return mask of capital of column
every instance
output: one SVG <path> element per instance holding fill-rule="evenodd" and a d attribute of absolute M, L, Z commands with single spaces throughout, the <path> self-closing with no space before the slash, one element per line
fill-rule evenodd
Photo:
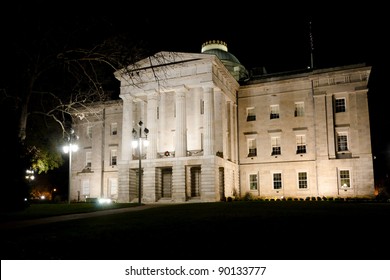
<path fill-rule="evenodd" d="M 156 89 L 152 89 L 154 90 L 149 90 L 145 91 L 148 100 L 154 100 L 152 99 L 156 100 L 158 99 L 159 93 Z"/>

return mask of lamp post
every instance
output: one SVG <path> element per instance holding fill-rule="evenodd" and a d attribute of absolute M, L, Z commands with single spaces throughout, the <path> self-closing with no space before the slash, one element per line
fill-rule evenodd
<path fill-rule="evenodd" d="M 137 131 L 133 128 L 132 132 L 133 136 L 133 140 L 134 139 L 132 143 L 134 148 L 138 148 L 139 161 L 138 174 L 138 184 L 139 182 L 138 191 L 138 203 L 141 204 L 141 190 L 142 186 L 141 181 L 141 169 L 142 149 L 142 145 L 146 146 L 148 145 L 147 136 L 149 132 L 149 130 L 145 127 L 143 131 L 145 136 L 142 136 L 142 130 L 143 122 L 139 121 L 138 125 L 139 129 L 139 133 L 137 135 Z"/>
<path fill-rule="evenodd" d="M 77 144 L 72 143 L 79 138 L 78 137 L 77 134 L 76 136 L 73 129 L 71 129 L 67 139 L 68 143 L 68 144 L 63 147 L 63 151 L 66 153 L 69 153 L 69 165 L 68 192 L 68 203 L 69 205 L 71 201 L 70 194 L 71 185 L 71 181 L 72 161 L 72 152 L 76 152 L 78 149 L 78 148 Z"/>

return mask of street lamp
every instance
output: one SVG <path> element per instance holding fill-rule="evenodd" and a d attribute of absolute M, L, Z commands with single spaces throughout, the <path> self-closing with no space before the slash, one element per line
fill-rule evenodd
<path fill-rule="evenodd" d="M 138 125 L 139 129 L 139 133 L 137 135 L 137 131 L 133 128 L 132 132 L 134 141 L 133 139 L 132 145 L 134 149 L 138 147 L 139 164 L 138 177 L 138 184 L 139 182 L 138 191 L 138 201 L 140 205 L 141 203 L 141 165 L 142 151 L 142 147 L 144 144 L 145 148 L 148 144 L 147 135 L 150 131 L 145 127 L 143 132 L 145 136 L 142 136 L 142 130 L 143 122 L 139 121 Z"/>
<path fill-rule="evenodd" d="M 25 176 L 26 180 L 30 182 L 34 180 L 35 179 L 34 170 L 28 169 L 27 171 L 26 169 L 26 174 Z"/>
<path fill-rule="evenodd" d="M 77 135 L 76 136 L 73 129 L 71 129 L 67 139 L 68 143 L 68 144 L 63 147 L 64 154 L 65 153 L 69 153 L 69 173 L 68 192 L 68 203 L 69 205 L 71 200 L 70 198 L 71 180 L 71 175 L 72 167 L 71 169 L 72 159 L 72 152 L 76 152 L 78 149 L 78 148 L 77 144 L 72 143 L 79 138 Z"/>

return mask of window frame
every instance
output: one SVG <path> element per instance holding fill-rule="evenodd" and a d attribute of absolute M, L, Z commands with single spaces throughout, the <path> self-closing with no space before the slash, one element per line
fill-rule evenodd
<path fill-rule="evenodd" d="M 275 105 L 270 105 L 270 119 L 279 119 L 280 117 L 280 109 L 279 104 L 273 104 Z"/>
<path fill-rule="evenodd" d="M 296 137 L 296 154 L 306 154 L 307 152 L 306 135 L 304 134 L 297 134 Z M 302 141 L 299 141 L 300 140 Z"/>
<path fill-rule="evenodd" d="M 337 144 L 336 142 L 337 151 L 338 153 L 342 153 L 349 152 L 349 136 L 347 131 L 338 131 L 336 132 Z M 345 140 L 341 139 L 344 138 L 345 138 Z"/>
<path fill-rule="evenodd" d="M 352 173 L 350 168 L 340 168 L 342 169 L 338 169 L 338 173 L 339 187 L 340 189 L 347 190 L 352 189 L 352 180 L 351 175 Z M 344 172 L 348 172 L 348 177 L 344 177 Z M 343 182 L 346 180 L 348 181 L 348 185 L 344 186 L 345 183 Z"/>
<path fill-rule="evenodd" d="M 111 122 L 110 131 L 110 135 L 117 135 L 118 133 L 118 123 L 116 122 L 112 123 Z"/>
<path fill-rule="evenodd" d="M 309 189 L 308 181 L 309 175 L 308 177 L 308 172 L 306 171 L 298 171 L 297 174 L 297 182 L 298 190 L 305 190 Z M 305 177 L 307 178 L 303 179 L 300 178 L 300 174 L 304 174 L 303 173 L 307 176 Z M 301 182 L 303 182 L 304 180 L 306 187 L 301 187 Z"/>
<path fill-rule="evenodd" d="M 335 97 L 334 103 L 335 109 L 335 113 L 343 113 L 347 111 L 347 105 L 346 98 L 344 97 L 337 97 L 336 99 Z M 344 104 L 339 104 L 338 105 L 339 101 L 343 101 L 342 103 Z"/>
<path fill-rule="evenodd" d="M 272 172 L 272 184 L 273 190 L 282 190 L 283 188 L 283 179 L 282 172 L 276 171 L 274 172 Z M 280 186 L 278 189 L 276 186 L 277 183 L 281 184 L 280 185 Z M 280 175 L 280 178 L 275 178 L 276 175 Z M 275 179 L 280 179 L 278 180 Z"/>
<path fill-rule="evenodd" d="M 305 115 L 305 111 L 304 102 L 295 102 L 294 107 L 295 105 L 294 112 L 294 117 L 303 117 Z M 300 106 L 301 104 L 301 108 Z"/>
<path fill-rule="evenodd" d="M 271 136 L 271 156 L 274 156 L 281 155 L 281 136 Z"/>
<path fill-rule="evenodd" d="M 87 168 L 91 168 L 92 166 L 92 152 L 91 150 L 87 150 L 85 153 L 85 165 Z"/>
<path fill-rule="evenodd" d="M 117 149 L 110 149 L 110 166 L 117 166 L 118 157 L 118 153 Z"/>
<path fill-rule="evenodd" d="M 246 107 L 246 112 L 247 116 L 246 121 L 248 122 L 252 121 L 256 121 L 256 115 L 254 109 L 255 111 L 255 107 L 248 107 L 247 109 Z"/>
<path fill-rule="evenodd" d="M 255 137 L 252 137 L 247 139 L 247 157 L 256 157 L 257 155 L 257 142 Z"/>
<path fill-rule="evenodd" d="M 257 191 L 258 189 L 259 182 L 258 173 L 252 173 L 248 174 L 249 190 L 252 191 Z M 253 176 L 255 176 L 255 180 L 252 179 Z M 252 187 L 254 184 L 254 188 Z"/>

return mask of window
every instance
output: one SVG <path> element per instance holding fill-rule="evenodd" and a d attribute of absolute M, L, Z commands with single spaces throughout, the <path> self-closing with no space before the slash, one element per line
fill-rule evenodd
<path fill-rule="evenodd" d="M 273 176 L 273 188 L 276 189 L 281 189 L 282 187 L 282 178 L 281 173 L 274 173 Z"/>
<path fill-rule="evenodd" d="M 247 108 L 247 121 L 255 121 L 256 119 L 256 117 L 253 106 L 252 108 Z"/>
<path fill-rule="evenodd" d="M 272 151 L 271 155 L 279 155 L 281 154 L 281 150 L 280 143 L 281 141 L 279 136 L 275 137 L 271 137 L 271 141 Z"/>
<path fill-rule="evenodd" d="M 256 139 L 248 139 L 248 157 L 252 157 L 257 156 L 257 150 L 256 143 Z"/>
<path fill-rule="evenodd" d="M 112 166 L 116 166 L 117 164 L 117 151 L 116 149 L 112 149 L 111 151 L 110 160 L 110 165 Z"/>
<path fill-rule="evenodd" d="M 88 126 L 87 129 L 87 136 L 90 138 L 92 138 L 92 126 Z"/>
<path fill-rule="evenodd" d="M 86 166 L 87 168 L 91 168 L 92 162 L 92 153 L 91 151 L 87 151 L 86 154 Z"/>
<path fill-rule="evenodd" d="M 111 135 L 117 135 L 117 123 L 112 123 L 111 126 Z"/>
<path fill-rule="evenodd" d="M 156 118 L 159 119 L 160 115 L 160 111 L 158 106 L 156 109 Z"/>
<path fill-rule="evenodd" d="M 301 189 L 307 189 L 308 186 L 307 181 L 307 172 L 298 172 L 298 188 Z"/>
<path fill-rule="evenodd" d="M 346 110 L 346 105 L 345 98 L 336 98 L 335 101 L 335 111 L 336 113 L 345 112 Z"/>
<path fill-rule="evenodd" d="M 279 117 L 279 105 L 271 105 L 270 108 L 270 119 L 278 119 Z"/>
<path fill-rule="evenodd" d="M 200 99 L 200 114 L 203 115 L 204 113 L 204 100 L 202 99 Z"/>
<path fill-rule="evenodd" d="M 342 188 L 350 188 L 350 171 L 348 170 L 340 170 L 339 174 L 340 186 Z"/>
<path fill-rule="evenodd" d="M 82 195 L 86 197 L 88 197 L 90 194 L 90 184 L 89 180 L 83 180 L 82 183 Z"/>
<path fill-rule="evenodd" d="M 341 132 L 337 133 L 337 151 L 339 152 L 343 152 L 348 151 L 348 136 L 346 132 Z"/>
<path fill-rule="evenodd" d="M 297 149 L 296 153 L 299 154 L 300 154 L 306 153 L 306 139 L 305 135 L 297 135 L 296 137 Z"/>
<path fill-rule="evenodd" d="M 118 179 L 116 178 L 109 178 L 109 197 L 112 199 L 116 200 L 118 196 Z"/>
<path fill-rule="evenodd" d="M 250 190 L 257 190 L 258 186 L 258 179 L 257 174 L 250 174 L 249 176 L 249 180 Z"/>
<path fill-rule="evenodd" d="M 295 117 L 304 116 L 304 102 L 296 102 L 295 105 L 294 115 Z"/>

